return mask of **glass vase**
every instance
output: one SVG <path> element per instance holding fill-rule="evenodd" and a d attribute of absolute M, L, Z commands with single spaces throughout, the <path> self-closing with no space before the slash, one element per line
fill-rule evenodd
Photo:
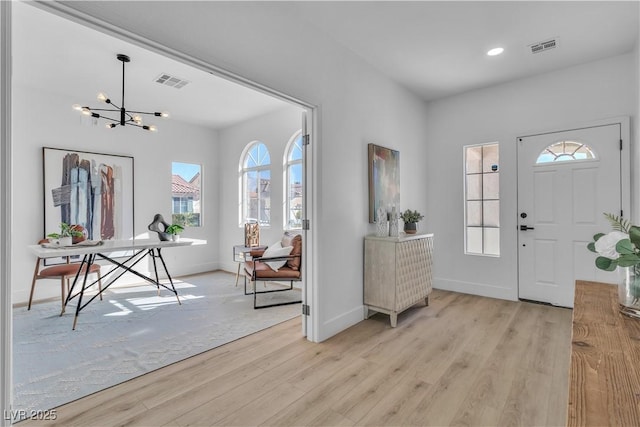
<path fill-rule="evenodd" d="M 395 207 L 395 205 L 392 209 L 390 216 L 389 223 L 389 236 L 392 237 L 398 237 L 399 235 L 399 220 Z"/>
<path fill-rule="evenodd" d="M 376 236 L 380 237 L 384 237 L 388 235 L 388 215 L 386 210 L 382 201 L 381 201 L 379 206 L 376 212 L 376 221 L 375 219 L 376 227 Z"/>
<path fill-rule="evenodd" d="M 619 270 L 620 276 L 618 286 L 618 299 L 620 312 L 628 316 L 636 318 L 640 318 L 640 266 L 636 265 L 637 266 L 625 267 L 620 267 Z"/>

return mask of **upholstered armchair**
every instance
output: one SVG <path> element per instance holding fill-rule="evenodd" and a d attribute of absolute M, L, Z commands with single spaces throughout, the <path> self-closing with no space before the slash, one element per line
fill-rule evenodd
<path fill-rule="evenodd" d="M 245 295 L 253 295 L 254 299 L 254 309 L 301 303 L 301 300 L 289 301 L 275 303 L 263 305 L 258 305 L 257 300 L 257 294 L 288 291 L 299 292 L 293 288 L 293 283 L 302 281 L 302 273 L 301 269 L 302 261 L 302 235 L 285 232 L 280 243 L 283 248 L 293 247 L 288 255 L 270 256 L 264 254 L 270 249 L 260 250 L 255 250 L 250 253 L 252 259 L 245 261 L 244 268 L 245 272 L 244 287 Z M 258 291 L 256 283 L 260 281 L 267 282 L 288 282 L 289 286 L 277 289 L 273 289 Z M 247 277 L 251 282 L 251 293 L 247 288 Z"/>

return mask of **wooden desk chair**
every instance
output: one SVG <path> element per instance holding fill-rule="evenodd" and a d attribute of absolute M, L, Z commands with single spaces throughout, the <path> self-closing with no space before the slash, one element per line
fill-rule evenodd
<path fill-rule="evenodd" d="M 66 263 L 43 268 L 41 268 L 41 263 L 42 259 L 38 257 L 36 261 L 28 305 L 28 311 L 31 308 L 35 285 L 37 280 L 42 279 L 60 279 L 62 304 L 63 310 L 65 301 L 65 282 L 66 284 L 67 292 L 69 292 L 70 280 L 76 276 L 80 267 L 80 263 L 70 263 L 70 257 L 66 257 Z M 92 264 L 90 270 L 90 274 L 97 274 L 100 294 L 100 298 L 102 301 L 102 290 L 100 268 L 99 264 Z M 38 242 L 38 244 L 48 243 L 48 239 L 43 239 Z M 86 270 L 86 263 L 82 269 L 82 275 Z"/>

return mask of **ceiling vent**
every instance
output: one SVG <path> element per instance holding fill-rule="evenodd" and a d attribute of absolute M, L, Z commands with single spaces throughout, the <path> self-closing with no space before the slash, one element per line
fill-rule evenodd
<path fill-rule="evenodd" d="M 552 38 L 544 41 L 529 45 L 532 54 L 540 53 L 541 52 L 556 48 L 558 45 L 558 39 L 556 38 Z"/>
<path fill-rule="evenodd" d="M 173 87 L 179 89 L 185 86 L 191 82 L 165 73 L 161 73 L 159 76 L 154 79 L 154 81 L 160 84 Z"/>

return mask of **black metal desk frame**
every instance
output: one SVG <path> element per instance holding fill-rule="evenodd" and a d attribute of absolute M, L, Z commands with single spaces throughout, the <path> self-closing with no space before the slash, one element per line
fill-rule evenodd
<path fill-rule="evenodd" d="M 78 300 L 72 330 L 75 330 L 79 314 L 81 310 L 107 290 L 114 282 L 127 272 L 132 273 L 157 287 L 158 295 L 160 294 L 160 286 L 174 293 L 179 304 L 181 305 L 180 299 L 161 253 L 161 248 L 157 248 L 148 248 L 135 252 L 124 261 L 120 262 L 102 253 L 90 253 L 84 255 L 77 273 L 75 277 L 70 290 L 65 300 L 61 315 L 65 314 L 65 309 L 69 301 L 78 296 Z M 90 298 L 83 304 L 82 302 L 85 290 L 97 283 L 98 279 L 88 284 L 87 283 L 87 278 L 89 274 L 91 265 L 93 265 L 97 257 L 110 262 L 114 266 L 106 275 L 119 271 L 116 276 L 110 278 L 108 283 L 102 286 L 102 290 Z M 155 280 L 132 268 L 147 256 L 151 256 L 153 263 Z M 160 282 L 158 272 L 156 258 L 160 260 L 169 281 L 170 287 Z M 72 294 L 78 282 L 84 266 L 86 266 L 82 280 L 82 287 L 76 294 Z"/>

